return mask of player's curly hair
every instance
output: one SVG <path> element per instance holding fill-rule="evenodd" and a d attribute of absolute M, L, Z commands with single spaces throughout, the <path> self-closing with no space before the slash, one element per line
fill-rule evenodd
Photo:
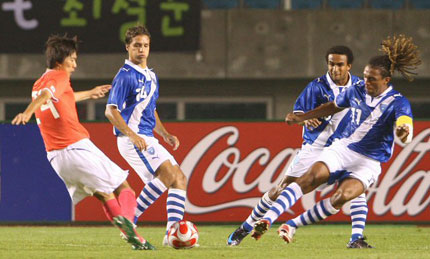
<path fill-rule="evenodd" d="M 78 41 L 77 36 L 71 37 L 66 34 L 62 36 L 58 35 L 51 35 L 45 44 L 46 48 L 45 54 L 46 58 L 47 67 L 51 69 L 55 68 L 58 64 L 62 64 L 67 57 L 78 51 Z"/>
<path fill-rule="evenodd" d="M 125 36 L 125 43 L 128 45 L 132 42 L 133 38 L 139 35 L 147 35 L 150 39 L 151 37 L 151 36 L 148 30 L 145 26 L 139 24 L 137 25 L 132 27 L 127 30 Z"/>
<path fill-rule="evenodd" d="M 354 60 L 353 52 L 352 51 L 349 47 L 341 45 L 337 45 L 339 46 L 334 46 L 327 50 L 325 57 L 326 59 L 327 64 L 328 62 L 328 57 L 330 54 L 334 54 L 345 55 L 347 58 L 347 62 L 348 64 L 352 64 Z"/>
<path fill-rule="evenodd" d="M 393 75 L 395 70 L 399 71 L 403 77 L 412 82 L 414 74 L 415 76 L 418 73 L 412 72 L 422 63 L 419 54 L 418 47 L 414 44 L 411 37 L 407 37 L 404 35 L 395 35 L 392 37 L 388 36 L 381 44 L 382 48 L 380 50 L 384 52 L 384 55 L 372 57 L 369 62 L 370 67 L 379 68 L 383 77 L 390 77 Z"/>

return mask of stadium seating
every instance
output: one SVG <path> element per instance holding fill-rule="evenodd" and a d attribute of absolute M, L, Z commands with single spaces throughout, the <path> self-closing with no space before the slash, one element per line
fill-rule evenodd
<path fill-rule="evenodd" d="M 275 9 L 280 8 L 281 4 L 281 0 L 244 0 L 245 7 L 250 8 L 260 8 Z"/>
<path fill-rule="evenodd" d="M 329 0 L 327 1 L 329 9 L 330 8 L 336 9 L 351 8 L 362 8 L 364 5 L 364 1 L 362 0 Z"/>
<path fill-rule="evenodd" d="M 322 0 L 290 0 L 292 1 L 291 6 L 293 10 L 298 9 L 321 9 L 322 7 Z"/>
<path fill-rule="evenodd" d="M 409 0 L 410 5 L 412 8 L 419 9 L 426 9 L 430 8 L 430 0 Z"/>
<path fill-rule="evenodd" d="M 209 9 L 225 9 L 238 8 L 240 4 L 239 0 L 203 0 L 203 6 Z"/>
<path fill-rule="evenodd" d="M 400 9 L 404 7 L 405 5 L 405 0 L 369 0 L 369 6 L 370 8 L 385 9 Z"/>

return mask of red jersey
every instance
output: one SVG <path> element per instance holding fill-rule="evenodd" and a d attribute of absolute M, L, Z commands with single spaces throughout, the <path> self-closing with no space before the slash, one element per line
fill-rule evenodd
<path fill-rule="evenodd" d="M 62 149 L 84 138 L 89 138 L 89 133 L 80 123 L 78 118 L 74 93 L 70 83 L 70 77 L 65 71 L 59 70 L 49 70 L 42 75 L 40 79 L 35 82 L 32 92 L 32 98 L 35 99 L 43 91 L 49 90 L 52 96 L 52 97 L 35 112 L 36 119 L 42 135 L 45 145 L 47 151 Z"/>

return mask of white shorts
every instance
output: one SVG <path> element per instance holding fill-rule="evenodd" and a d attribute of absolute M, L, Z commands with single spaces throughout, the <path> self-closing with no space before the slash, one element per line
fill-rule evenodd
<path fill-rule="evenodd" d="M 125 181 L 128 175 L 128 171 L 123 170 L 113 162 L 88 139 L 83 139 L 63 149 L 47 152 L 47 158 L 58 175 L 64 182 L 68 190 L 70 197 L 75 205 L 84 198 L 93 195 L 95 191 L 111 194 L 119 185 Z"/>
<path fill-rule="evenodd" d="M 155 178 L 155 173 L 158 168 L 161 164 L 167 160 L 169 160 L 174 167 L 177 163 L 171 154 L 160 144 L 156 138 L 143 135 L 139 134 L 145 141 L 147 145 L 147 149 L 142 152 L 135 147 L 128 137 L 122 136 L 117 137 L 117 143 L 119 152 L 122 156 L 135 171 L 140 177 L 145 184 L 146 184 Z"/>
<path fill-rule="evenodd" d="M 320 155 L 322 153 L 323 149 L 322 147 L 313 147 L 309 145 L 304 145 L 302 149 L 298 151 L 294 159 L 287 169 L 285 173 L 286 176 L 296 177 L 300 177 L 305 174 L 310 167 L 317 159 Z"/>
<path fill-rule="evenodd" d="M 340 182 L 347 178 L 354 178 L 359 180 L 363 183 L 365 190 L 369 188 L 369 186 L 375 182 L 381 172 L 381 166 L 379 161 L 370 158 L 356 152 L 348 148 L 346 144 L 342 141 L 338 141 L 331 146 L 324 149 L 319 158 L 315 160 L 315 162 L 320 161 L 325 163 L 329 169 L 330 173 L 330 177 L 327 184 L 332 184 L 336 182 Z"/>

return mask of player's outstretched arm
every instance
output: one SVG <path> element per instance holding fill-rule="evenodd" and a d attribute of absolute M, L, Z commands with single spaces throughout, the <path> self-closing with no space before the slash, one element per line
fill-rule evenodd
<path fill-rule="evenodd" d="M 45 90 L 46 91 L 42 91 L 40 95 L 29 104 L 24 112 L 19 114 L 15 116 L 11 123 L 14 125 L 18 125 L 22 124 L 25 125 L 30 119 L 34 112 L 38 109 L 51 98 L 51 94 L 49 91 Z"/>
<path fill-rule="evenodd" d="M 166 142 L 173 147 L 173 150 L 175 150 L 179 147 L 180 143 L 178 138 L 175 136 L 168 133 L 161 121 L 158 115 L 157 111 L 154 112 L 154 113 L 156 120 L 156 124 L 154 129 L 156 133 L 163 137 L 164 141 Z"/>
<path fill-rule="evenodd" d="M 287 114 L 287 115 L 285 119 L 286 123 L 290 125 L 295 124 L 301 123 L 307 120 L 324 117 L 330 115 L 332 115 L 342 110 L 342 108 L 337 107 L 334 102 L 330 102 L 322 105 L 308 112 L 301 114 L 297 114 L 291 113 Z"/>
<path fill-rule="evenodd" d="M 130 129 L 122 117 L 116 106 L 112 105 L 108 105 L 105 111 L 105 115 L 115 128 L 116 128 L 123 134 L 128 137 L 133 144 L 135 146 L 141 151 L 146 150 L 147 146 L 146 141 Z"/>
<path fill-rule="evenodd" d="M 90 90 L 86 91 L 75 92 L 74 95 L 76 103 L 77 102 L 82 101 L 88 99 L 98 99 L 104 97 L 106 93 L 108 93 L 111 88 L 111 85 L 100 85 L 102 86 L 97 86 Z"/>

